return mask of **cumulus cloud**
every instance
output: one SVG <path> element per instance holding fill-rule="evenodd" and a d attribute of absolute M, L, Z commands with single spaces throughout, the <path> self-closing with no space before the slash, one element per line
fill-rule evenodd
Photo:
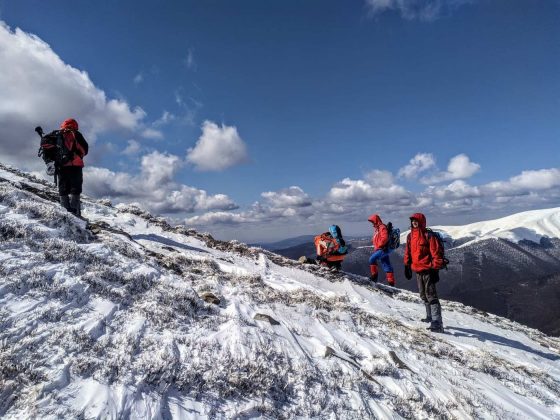
<path fill-rule="evenodd" d="M 480 170 L 480 165 L 471 161 L 469 157 L 465 154 L 460 154 L 450 159 L 447 169 L 447 171 L 439 172 L 431 176 L 425 177 L 421 179 L 421 182 L 425 184 L 433 184 L 460 179 L 464 179 L 469 178 Z"/>
<path fill-rule="evenodd" d="M 338 203 L 343 202 L 353 203 L 376 202 L 385 202 L 406 199 L 410 198 L 410 193 L 403 187 L 397 184 L 393 183 L 394 179 L 393 175 L 387 171 L 373 171 L 365 175 L 367 179 L 354 180 L 347 178 L 343 179 L 332 187 L 328 194 L 328 199 Z"/>
<path fill-rule="evenodd" d="M 486 184 L 483 188 L 485 192 L 491 195 L 501 196 L 524 195 L 537 191 L 549 190 L 557 188 L 560 188 L 560 168 L 551 168 L 549 169 L 534 170 L 524 171 L 519 175 L 512 177 L 506 181 L 497 181 Z"/>
<path fill-rule="evenodd" d="M 0 91 L 2 95 L 0 103 L 0 158 L 6 162 L 16 164 L 20 167 L 33 168 L 42 163 L 29 151 L 37 148 L 38 140 L 32 129 L 37 125 L 42 125 L 46 130 L 56 128 L 64 118 L 73 117 L 79 121 L 81 130 L 88 136 L 88 140 L 94 140 L 97 134 L 111 130 L 137 130 L 146 114 L 140 107 L 132 109 L 124 100 L 107 98 L 105 92 L 95 86 L 85 71 L 81 71 L 67 64 L 53 51 L 49 45 L 36 36 L 18 29 L 12 31 L 5 23 L 0 21 L 0 63 L 10 63 L 2 66 L 0 74 Z M 19 143 L 20 147 L 13 147 L 14 140 Z"/>
<path fill-rule="evenodd" d="M 279 208 L 302 207 L 310 206 L 312 202 L 309 196 L 298 186 L 291 186 L 291 187 L 275 192 L 271 191 L 262 193 L 261 195 L 271 206 Z"/>
<path fill-rule="evenodd" d="M 137 74 L 133 79 L 134 84 L 138 85 L 139 84 L 144 81 L 144 77 L 142 72 L 141 72 Z"/>
<path fill-rule="evenodd" d="M 454 179 L 446 184 L 426 186 L 424 190 L 416 192 L 399 185 L 390 171 L 374 170 L 365 174 L 362 179 L 345 178 L 334 184 L 324 197 L 311 197 L 298 185 L 276 191 L 268 191 L 261 194 L 262 199 L 243 211 L 213 211 L 186 219 L 186 223 L 211 229 L 215 226 L 238 226 L 244 224 L 248 230 L 266 226 L 268 230 L 273 226 L 280 228 L 287 222 L 292 226 L 307 226 L 335 222 L 341 224 L 364 221 L 368 214 L 375 211 L 396 221 L 415 211 L 423 211 L 431 217 L 462 217 L 466 214 L 479 213 L 481 218 L 509 212 L 560 205 L 560 168 L 553 168 L 531 171 L 525 171 L 504 181 L 497 181 L 479 185 L 471 185 L 464 179 Z M 469 159 L 451 160 L 447 171 L 455 177 L 466 177 L 475 170 Z"/>
<path fill-rule="evenodd" d="M 153 212 L 166 214 L 177 213 L 192 213 L 198 211 L 221 210 L 231 210 L 239 207 L 226 195 L 222 194 L 210 195 L 205 191 L 175 182 L 174 177 L 183 164 L 178 156 L 156 152 L 142 156 L 140 173 L 136 175 L 120 172 L 114 172 L 108 169 L 95 167 L 86 168 L 84 187 L 86 193 L 96 197 L 106 197 L 125 202 L 139 202 Z"/>
<path fill-rule="evenodd" d="M 187 155 L 187 161 L 195 166 L 196 169 L 202 171 L 221 171 L 236 165 L 248 162 L 249 159 L 245 143 L 239 135 L 236 127 L 223 125 L 219 126 L 211 121 L 205 121 L 202 126 L 202 133 L 194 148 L 189 149 Z"/>
<path fill-rule="evenodd" d="M 399 13 L 404 19 L 411 20 L 432 21 L 442 16 L 450 13 L 461 6 L 472 2 L 472 0 L 366 0 L 366 5 L 370 14 L 374 16 L 389 11 L 394 11 Z"/>
<path fill-rule="evenodd" d="M 435 167 L 436 162 L 434 156 L 429 153 L 417 153 L 411 160 L 410 158 L 409 164 L 401 168 L 398 173 L 398 176 L 409 179 L 414 179 L 420 174 Z"/>

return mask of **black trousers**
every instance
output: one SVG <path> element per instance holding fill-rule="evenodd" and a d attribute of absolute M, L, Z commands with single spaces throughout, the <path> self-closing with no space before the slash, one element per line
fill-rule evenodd
<path fill-rule="evenodd" d="M 424 302 L 430 304 L 439 303 L 437 292 L 436 285 L 439 280 L 439 274 L 437 270 L 425 270 L 427 271 L 417 272 L 416 276 L 420 297 Z"/>
<path fill-rule="evenodd" d="M 83 175 L 83 168 L 75 166 L 66 166 L 58 169 L 58 187 L 59 195 L 80 194 L 82 193 Z"/>

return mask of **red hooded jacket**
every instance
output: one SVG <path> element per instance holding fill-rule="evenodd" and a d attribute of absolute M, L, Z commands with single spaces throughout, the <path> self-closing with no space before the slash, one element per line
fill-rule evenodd
<path fill-rule="evenodd" d="M 421 213 L 415 213 L 409 218 L 417 220 L 419 224 L 419 228 L 411 228 L 411 232 L 408 236 L 404 256 L 404 265 L 410 265 L 413 271 L 418 272 L 425 271 L 429 269 L 439 269 L 443 268 L 443 251 L 436 237 L 429 234 L 426 230 L 426 217 Z"/>
<path fill-rule="evenodd" d="M 83 136 L 78 130 L 78 122 L 71 118 L 66 120 L 61 124 L 60 129 L 62 130 L 66 148 L 73 153 L 73 159 L 63 166 L 73 166 L 84 167 L 83 157 L 88 153 L 88 145 Z"/>
<path fill-rule="evenodd" d="M 381 249 L 387 246 L 389 240 L 389 236 L 387 226 L 383 224 L 381 219 L 378 214 L 373 214 L 367 219 L 374 225 L 375 232 L 372 238 L 372 243 L 375 249 Z"/>

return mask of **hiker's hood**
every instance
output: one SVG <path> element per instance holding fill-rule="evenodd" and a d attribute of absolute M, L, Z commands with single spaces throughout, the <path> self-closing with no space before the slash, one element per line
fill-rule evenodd
<path fill-rule="evenodd" d="M 369 216 L 368 221 L 369 221 L 375 225 L 373 226 L 378 226 L 383 223 L 379 215 L 375 214 L 371 214 L 373 215 Z"/>
<path fill-rule="evenodd" d="M 426 228 L 426 217 L 421 213 L 415 213 L 408 217 L 412 220 L 413 219 L 417 220 L 419 224 L 419 228 L 423 230 Z"/>
<path fill-rule="evenodd" d="M 67 119 L 61 124 L 60 129 L 67 129 L 78 130 L 78 124 L 76 120 L 74 119 L 70 118 L 68 119 Z"/>

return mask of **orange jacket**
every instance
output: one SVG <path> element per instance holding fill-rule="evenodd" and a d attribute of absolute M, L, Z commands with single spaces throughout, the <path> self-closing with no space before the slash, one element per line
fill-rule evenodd
<path fill-rule="evenodd" d="M 337 241 L 332 236 L 329 232 L 326 232 L 320 235 L 319 235 L 314 238 L 314 242 L 316 249 L 317 256 L 325 257 L 327 261 L 343 261 L 345 256 L 338 254 L 339 245 Z"/>
<path fill-rule="evenodd" d="M 429 269 L 439 269 L 443 268 L 443 250 L 438 240 L 434 235 L 430 235 L 426 230 L 426 217 L 421 213 L 415 213 L 409 218 L 417 220 L 419 224 L 418 228 L 411 228 L 411 232 L 408 236 L 404 254 L 404 264 L 411 266 L 412 270 L 416 272 L 425 271 Z"/>

